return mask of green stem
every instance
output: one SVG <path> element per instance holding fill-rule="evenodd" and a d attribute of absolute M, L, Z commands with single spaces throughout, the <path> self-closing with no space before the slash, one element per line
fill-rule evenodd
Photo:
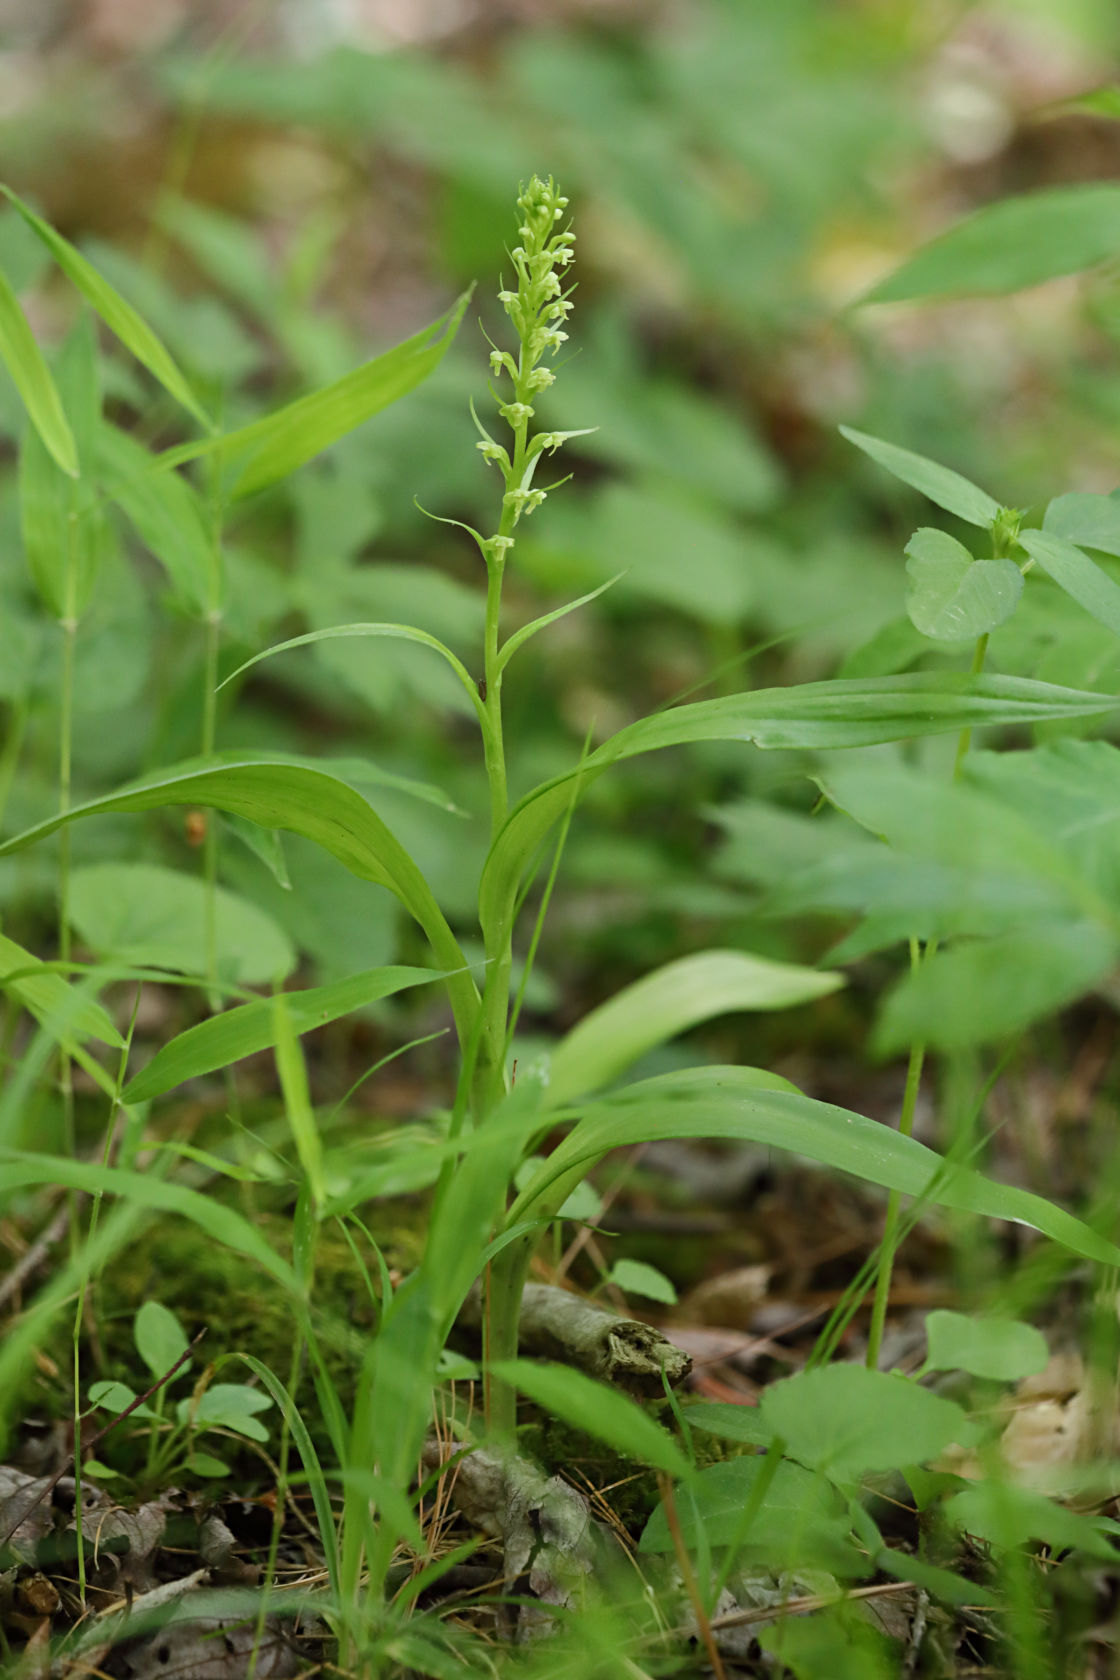
<path fill-rule="evenodd" d="M 869 1370 L 878 1368 L 888 1306 L 894 1260 L 899 1238 L 900 1195 L 892 1190 L 888 1199 L 870 1323 L 866 1360 Z M 915 1042 L 911 1047 L 899 1129 L 903 1136 L 912 1136 L 915 1111 L 927 1048 L 925 1042 Z M 953 769 L 953 781 L 958 779 L 971 742 L 971 729 L 965 727 L 959 734 Z M 911 965 L 913 973 L 936 954 L 937 941 L 931 941 L 922 954 L 915 939 L 911 939 Z M 989 640 L 988 633 L 977 638 L 970 674 L 977 677 L 983 669 Z"/>
<path fill-rule="evenodd" d="M 74 604 L 75 581 L 74 523 L 71 517 L 69 555 L 66 585 L 66 613 L 59 623 L 63 635 L 59 735 L 59 810 L 62 815 L 70 809 L 72 789 L 72 750 L 75 650 L 77 620 Z M 59 906 L 59 955 L 62 963 L 69 963 L 72 949 L 70 922 L 71 831 L 67 823 L 60 830 L 58 890 Z M 59 1087 L 63 1113 L 63 1130 L 68 1156 L 76 1153 L 74 1102 L 70 1055 L 63 1044 L 59 1054 Z M 69 1193 L 71 1250 L 76 1254 L 79 1239 L 77 1194 L 72 1189 Z"/>
<path fill-rule="evenodd" d="M 874 1370 L 878 1369 L 891 1285 L 894 1257 L 898 1247 L 901 1198 L 899 1192 L 892 1190 L 889 1194 L 873 1303 L 866 1358 L 867 1368 Z M 899 1128 L 901 1135 L 912 1137 L 917 1103 L 926 1051 L 925 1043 L 916 1043 L 911 1046 Z M 911 964 L 913 973 L 920 967 L 923 959 L 917 939 L 911 939 Z"/>
<path fill-rule="evenodd" d="M 221 1006 L 217 990 L 218 965 L 217 956 L 216 900 L 218 855 L 217 840 L 217 813 L 212 811 L 207 816 L 203 853 L 204 897 L 204 939 L 206 974 L 210 990 L 209 1006 L 214 1013 Z M 215 611 L 207 615 L 205 631 L 201 752 L 205 758 L 213 754 L 216 732 L 216 694 L 220 629 L 220 617 Z"/>

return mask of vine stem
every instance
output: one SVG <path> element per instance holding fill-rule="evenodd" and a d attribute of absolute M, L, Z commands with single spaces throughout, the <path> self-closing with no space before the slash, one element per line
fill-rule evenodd
<path fill-rule="evenodd" d="M 869 1329 L 866 1364 L 869 1369 L 878 1369 L 887 1314 L 895 1253 L 898 1245 L 901 1201 L 899 1192 L 891 1190 L 888 1198 Z M 924 1041 L 911 1044 L 899 1128 L 902 1136 L 912 1136 L 927 1047 Z M 910 940 L 911 974 L 936 955 L 937 940 L 930 941 L 923 952 L 917 939 Z M 971 728 L 964 728 L 959 733 L 952 776 L 953 782 L 958 779 L 971 743 Z M 988 634 L 983 634 L 976 642 L 970 675 L 979 676 L 983 668 L 989 640 Z"/>

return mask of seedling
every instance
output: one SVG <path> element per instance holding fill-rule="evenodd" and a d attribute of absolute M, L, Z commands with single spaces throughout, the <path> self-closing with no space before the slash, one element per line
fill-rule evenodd
<path fill-rule="evenodd" d="M 230 1475 L 229 1463 L 197 1445 L 200 1437 L 216 1431 L 260 1442 L 268 1441 L 268 1432 L 258 1415 L 273 1406 L 270 1396 L 246 1384 L 213 1382 L 207 1371 L 188 1394 L 175 1399 L 167 1392 L 189 1375 L 189 1365 L 183 1363 L 167 1386 L 160 1382 L 149 1402 L 135 1404 L 137 1396 L 123 1381 L 99 1381 L 89 1385 L 89 1404 L 117 1416 L 129 1409 L 129 1424 L 133 1439 L 147 1438 L 143 1469 L 134 1479 L 146 1486 L 166 1485 L 184 1471 L 204 1478 L 222 1478 Z M 132 1325 L 136 1351 L 155 1379 L 161 1379 L 187 1354 L 190 1345 L 177 1316 L 159 1303 L 150 1299 L 139 1308 Z M 83 1471 L 99 1480 L 118 1477 L 118 1472 L 99 1460 L 85 1460 Z M 135 1423 L 145 1423 L 146 1429 L 136 1430 Z"/>

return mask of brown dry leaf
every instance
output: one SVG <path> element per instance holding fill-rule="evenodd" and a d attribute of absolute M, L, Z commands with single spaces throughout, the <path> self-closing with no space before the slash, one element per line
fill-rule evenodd
<path fill-rule="evenodd" d="M 6 1542 L 20 1562 L 35 1563 L 39 1545 L 53 1529 L 52 1509 L 49 1498 L 52 1483 L 49 1477 L 35 1478 L 11 1466 L 0 1466 L 0 1542 Z"/>
<path fill-rule="evenodd" d="M 756 1309 L 766 1296 L 771 1270 L 770 1266 L 758 1264 L 737 1268 L 707 1280 L 694 1287 L 682 1300 L 679 1307 L 680 1317 L 688 1322 L 701 1325 L 745 1330 L 750 1327 Z"/>

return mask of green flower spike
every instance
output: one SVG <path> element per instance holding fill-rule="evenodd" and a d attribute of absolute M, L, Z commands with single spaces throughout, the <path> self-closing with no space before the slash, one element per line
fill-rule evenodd
<path fill-rule="evenodd" d="M 509 252 L 516 274 L 516 288 L 504 288 L 497 294 L 518 336 L 517 355 L 493 346 L 489 366 L 496 378 L 507 374 L 514 388 L 508 401 L 494 392 L 501 416 L 515 436 L 511 451 L 502 450 L 479 424 L 481 453 L 486 461 L 499 467 L 505 480 L 499 537 L 510 538 L 519 520 L 541 504 L 545 493 L 532 489 L 532 476 L 543 449 L 552 452 L 571 434 L 546 433 L 530 438 L 528 429 L 534 417 L 533 398 L 553 384 L 554 372 L 541 364 L 544 357 L 554 355 L 568 336 L 562 329 L 572 305 L 559 276 L 573 259 L 574 233 L 560 226 L 569 200 L 558 192 L 551 177 L 546 182 L 535 176 L 517 199 L 519 243 Z M 490 546 L 489 564 L 502 567 L 509 543 L 499 542 Z"/>

